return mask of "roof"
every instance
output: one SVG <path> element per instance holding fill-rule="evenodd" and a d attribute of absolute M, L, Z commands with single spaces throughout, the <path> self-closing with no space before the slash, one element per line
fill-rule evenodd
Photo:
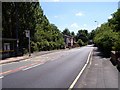
<path fill-rule="evenodd" d="M 64 37 L 73 38 L 73 36 L 65 35 L 64 36 Z"/>

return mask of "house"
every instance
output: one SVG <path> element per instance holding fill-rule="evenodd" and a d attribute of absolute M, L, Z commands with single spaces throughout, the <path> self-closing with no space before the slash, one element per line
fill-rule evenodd
<path fill-rule="evenodd" d="M 2 59 L 8 58 L 9 57 L 16 56 L 17 40 L 16 39 L 8 38 L 0 38 L 0 44 L 1 42 L 0 49 L 0 54 Z"/>
<path fill-rule="evenodd" d="M 72 47 L 74 45 L 74 41 L 75 43 L 74 37 L 66 35 L 64 35 L 65 48 Z"/>

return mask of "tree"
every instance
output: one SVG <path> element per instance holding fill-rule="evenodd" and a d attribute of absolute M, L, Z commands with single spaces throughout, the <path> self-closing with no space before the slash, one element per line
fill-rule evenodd
<path fill-rule="evenodd" d="M 76 38 L 77 42 L 80 38 L 84 43 L 86 43 L 88 42 L 88 31 L 86 30 L 79 30 L 77 34 Z"/>
<path fill-rule="evenodd" d="M 95 36 L 96 31 L 94 30 L 92 30 L 88 35 L 89 40 L 93 40 Z"/>
<path fill-rule="evenodd" d="M 119 44 L 120 40 L 119 37 L 120 39 L 120 35 L 119 30 L 117 30 L 116 25 L 117 24 L 112 22 L 114 21 L 110 21 L 112 20 L 113 20 L 114 17 L 110 20 L 109 19 L 108 22 L 101 25 L 101 27 L 99 27 L 96 31 L 95 37 L 94 40 L 95 43 L 102 52 L 103 50 L 104 55 L 109 56 L 110 55 L 110 51 L 112 50 L 119 51 L 120 49 L 120 42 Z M 116 21 L 114 18 L 115 22 L 114 20 L 115 23 Z"/>
<path fill-rule="evenodd" d="M 59 29 L 55 25 L 50 23 L 46 16 L 45 16 L 41 7 L 39 3 L 40 2 L 3 2 L 2 6 L 3 14 L 3 24 L 3 31 L 2 29 L 3 34 L 2 34 L 4 38 L 16 38 L 16 35 L 18 34 L 19 43 L 19 47 L 20 49 L 25 48 L 27 49 L 28 47 L 28 38 L 25 37 L 25 30 L 30 30 L 31 44 L 31 48 L 33 51 L 36 50 L 44 50 L 59 49 L 63 47 L 64 45 L 64 41 L 63 36 Z M 17 34 L 16 33 L 17 31 Z"/>
<path fill-rule="evenodd" d="M 113 13 L 112 16 L 114 18 L 109 19 L 108 21 L 109 25 L 113 30 L 118 32 L 119 31 L 120 33 L 120 25 L 119 27 L 120 23 L 120 9 L 118 9 L 117 12 Z"/>
<path fill-rule="evenodd" d="M 37 16 L 35 12 L 36 12 L 36 8 L 38 11 L 39 3 L 37 2 L 3 2 L 2 5 L 2 13 L 3 11 L 2 15 L 3 19 L 2 20 L 2 27 L 3 25 L 2 36 L 4 38 L 15 38 L 19 40 L 19 49 L 22 51 L 23 48 L 27 48 L 26 49 L 28 48 L 28 41 L 26 37 L 25 36 L 25 30 L 30 30 L 31 40 L 35 39 L 34 38 L 35 28 L 37 24 L 37 18 L 36 18 Z"/>
<path fill-rule="evenodd" d="M 64 34 L 62 35 L 68 35 L 69 37 L 70 33 L 70 32 L 68 28 L 65 28 L 62 33 Z"/>
<path fill-rule="evenodd" d="M 72 30 L 71 34 L 74 38 L 75 36 L 75 34 Z"/>
<path fill-rule="evenodd" d="M 84 44 L 84 42 L 80 39 L 78 39 L 77 44 L 79 44 L 79 46 L 83 46 Z"/>

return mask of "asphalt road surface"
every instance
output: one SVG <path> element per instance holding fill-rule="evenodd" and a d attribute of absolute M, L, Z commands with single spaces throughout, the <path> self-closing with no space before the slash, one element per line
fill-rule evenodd
<path fill-rule="evenodd" d="M 44 64 L 40 64 L 35 66 L 31 68 L 27 68 L 14 73 L 9 74 L 4 76 L 4 78 L 2 78 L 2 88 L 69 88 L 71 84 L 74 80 L 86 62 L 87 59 L 90 52 L 93 48 L 92 46 L 88 46 L 80 48 L 70 50 L 68 51 L 69 53 L 59 58 L 57 58 L 57 60 L 50 61 Z"/>

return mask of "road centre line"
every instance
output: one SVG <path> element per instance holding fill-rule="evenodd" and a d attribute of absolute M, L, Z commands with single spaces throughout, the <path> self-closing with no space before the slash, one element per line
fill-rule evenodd
<path fill-rule="evenodd" d="M 21 70 L 25 71 L 32 68 L 36 67 L 43 64 L 44 63 L 41 63 L 36 65 L 26 68 L 25 68 Z"/>
<path fill-rule="evenodd" d="M 3 75 L 16 72 L 23 69 L 24 68 L 28 67 L 29 66 L 35 65 L 37 63 L 32 63 L 34 64 L 25 65 L 27 66 L 22 66 L 18 68 L 11 70 L 6 71 L 4 72 L 0 72 L 0 75 Z"/>
<path fill-rule="evenodd" d="M 92 49 L 88 56 L 87 61 L 82 69 L 79 73 L 78 75 L 73 82 L 68 89 L 68 90 L 72 90 L 79 79 L 83 72 L 87 66 L 89 62 L 91 57 L 90 57 L 93 50 L 94 49 Z"/>

